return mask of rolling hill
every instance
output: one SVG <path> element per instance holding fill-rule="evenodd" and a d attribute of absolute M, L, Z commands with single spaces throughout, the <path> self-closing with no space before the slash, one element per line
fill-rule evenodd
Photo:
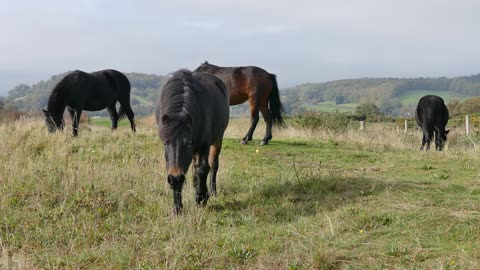
<path fill-rule="evenodd" d="M 447 103 L 453 100 L 461 100 L 480 95 L 480 75 L 446 78 L 370 78 L 338 80 L 322 83 L 309 83 L 281 90 L 281 97 L 288 114 L 294 114 L 308 110 L 329 111 L 353 111 L 359 103 L 375 103 L 387 115 L 400 115 L 413 111 L 419 98 L 427 94 L 434 94 L 443 97 Z M 166 76 L 138 73 L 126 73 L 132 85 L 132 94 L 131 101 L 133 110 L 138 116 L 152 114 L 161 89 L 167 80 Z M 68 72 L 53 76 L 49 79 L 32 85 L 21 84 L 9 91 L 8 95 L 5 99 L 6 104 L 12 104 L 21 111 L 36 111 L 47 106 L 48 96 L 53 88 Z M 248 105 L 244 104 L 232 108 L 231 112 L 233 117 L 248 115 Z M 106 111 L 101 111 L 91 115 L 106 115 Z"/>

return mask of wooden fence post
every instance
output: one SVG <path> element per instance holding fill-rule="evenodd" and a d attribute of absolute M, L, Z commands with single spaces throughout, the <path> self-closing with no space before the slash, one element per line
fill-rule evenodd
<path fill-rule="evenodd" d="M 408 122 L 409 121 L 405 120 L 404 129 L 404 133 L 407 133 L 408 127 Z"/>
<path fill-rule="evenodd" d="M 469 136 L 470 130 L 470 122 L 469 117 L 467 114 L 465 119 L 466 125 L 466 136 Z"/>

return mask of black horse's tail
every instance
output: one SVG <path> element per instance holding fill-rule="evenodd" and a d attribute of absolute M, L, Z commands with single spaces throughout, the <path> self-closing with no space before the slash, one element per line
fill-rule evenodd
<path fill-rule="evenodd" d="M 279 90 L 278 87 L 276 77 L 274 74 L 269 74 L 270 78 L 272 82 L 272 90 L 270 94 L 269 101 L 269 112 L 272 119 L 272 122 L 274 126 L 286 127 L 285 126 L 285 124 L 282 113 L 283 115 L 285 112 L 285 110 L 280 100 Z"/>

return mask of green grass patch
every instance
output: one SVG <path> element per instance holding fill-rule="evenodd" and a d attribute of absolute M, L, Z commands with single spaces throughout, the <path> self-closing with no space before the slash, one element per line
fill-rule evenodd
<path fill-rule="evenodd" d="M 98 269 L 426 269 L 477 269 L 480 261 L 480 172 L 478 166 L 478 153 L 452 149 L 441 153 L 373 146 L 368 139 L 364 144 L 351 142 L 338 133 L 327 140 L 312 137 L 274 138 L 268 146 L 260 147 L 255 143 L 241 145 L 238 138 L 226 138 L 223 143 L 217 186 L 219 196 L 210 199 L 206 207 L 200 208 L 195 205 L 190 171 L 183 192 L 185 213 L 176 217 L 171 214 L 173 196 L 167 183 L 162 146 L 154 127 L 139 123 L 137 134 L 125 128 L 113 133 L 97 123 L 82 129 L 78 138 L 72 138 L 68 131 L 47 136 L 42 120 L 0 125 L 0 245 L 18 261 L 20 254 L 26 254 L 27 263 L 41 268 Z"/>

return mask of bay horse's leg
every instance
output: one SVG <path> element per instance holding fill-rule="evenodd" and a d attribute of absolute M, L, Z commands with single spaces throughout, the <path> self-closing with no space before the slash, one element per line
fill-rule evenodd
<path fill-rule="evenodd" d="M 252 140 L 253 134 L 258 123 L 259 119 L 259 109 L 256 102 L 252 99 L 249 99 L 251 116 L 251 124 L 249 129 L 247 133 L 240 143 L 245 144 Z"/>
<path fill-rule="evenodd" d="M 207 184 L 207 178 L 210 168 L 208 161 L 208 156 L 209 150 L 207 146 L 206 149 L 202 149 L 198 156 L 197 165 L 195 169 L 195 183 L 196 191 L 195 198 L 198 205 L 202 206 L 206 205 L 209 197 L 208 193 Z"/>
<path fill-rule="evenodd" d="M 261 145 L 267 145 L 272 138 L 272 121 L 269 110 L 268 109 L 268 105 L 264 105 L 266 106 L 262 106 L 261 109 L 260 109 L 266 125 L 266 132 L 264 137 L 261 143 Z"/>
<path fill-rule="evenodd" d="M 210 190 L 209 195 L 213 196 L 217 196 L 216 187 L 216 176 L 218 171 L 219 163 L 219 155 L 221 151 L 222 143 L 221 139 L 220 142 L 210 146 L 209 160 L 209 164 L 211 168 L 210 179 Z"/>
<path fill-rule="evenodd" d="M 116 109 L 115 103 L 106 108 L 109 113 L 111 121 L 111 127 L 112 131 L 117 129 L 118 125 L 119 116 Z"/>

